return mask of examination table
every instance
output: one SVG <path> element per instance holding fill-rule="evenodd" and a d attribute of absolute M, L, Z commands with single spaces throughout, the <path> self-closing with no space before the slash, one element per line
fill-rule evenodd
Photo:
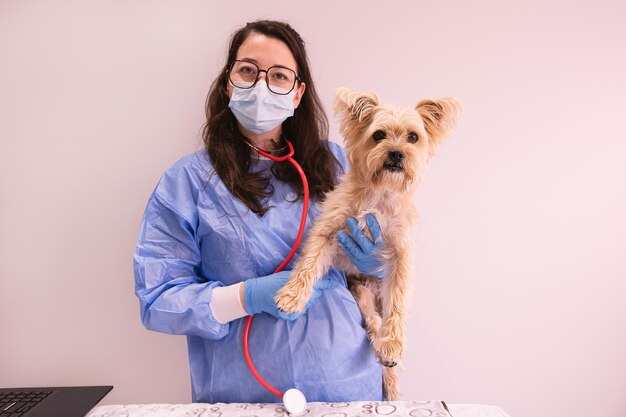
<path fill-rule="evenodd" d="M 306 411 L 299 416 L 316 417 L 378 417 L 382 416 L 397 417 L 509 417 L 509 415 L 499 408 L 494 406 L 463 404 L 450 404 L 439 401 L 399 401 L 383 402 L 361 401 L 346 403 L 325 403 L 319 402 L 307 403 Z M 190 404 L 154 404 L 132 405 L 108 405 L 96 406 L 86 417 L 289 417 L 281 403 L 250 404 L 234 403 L 227 404 L 221 403 L 212 404 L 198 403 Z"/>

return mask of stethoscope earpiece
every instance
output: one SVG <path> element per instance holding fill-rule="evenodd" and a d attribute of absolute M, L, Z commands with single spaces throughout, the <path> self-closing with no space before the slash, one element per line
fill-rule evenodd
<path fill-rule="evenodd" d="M 286 141 L 286 145 L 281 148 L 273 150 L 267 151 L 260 148 L 254 145 L 247 139 L 243 141 L 245 143 L 259 154 L 275 162 L 282 162 L 287 160 L 291 160 L 294 154 L 293 146 L 290 141 Z M 277 156 L 274 154 L 282 153 L 288 149 L 288 154 L 281 156 Z"/>

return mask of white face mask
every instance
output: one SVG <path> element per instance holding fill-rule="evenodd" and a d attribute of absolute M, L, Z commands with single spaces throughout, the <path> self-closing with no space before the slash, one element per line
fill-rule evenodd
<path fill-rule="evenodd" d="M 265 82 L 259 80 L 253 89 L 243 89 L 233 86 L 233 91 L 230 99 L 229 106 L 232 112 L 240 124 L 248 131 L 257 134 L 261 134 L 270 131 L 278 126 L 285 120 L 294 114 L 294 101 L 295 89 L 288 94 L 284 95 L 273 94 L 268 88 Z"/>

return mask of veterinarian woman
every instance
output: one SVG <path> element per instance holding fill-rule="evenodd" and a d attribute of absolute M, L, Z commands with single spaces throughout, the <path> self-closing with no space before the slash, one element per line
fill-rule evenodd
<path fill-rule="evenodd" d="M 207 121 L 202 132 L 206 148 L 181 159 L 164 173 L 148 202 L 142 223 L 134 261 L 136 292 L 140 302 L 142 322 L 148 329 L 187 337 L 194 402 L 280 402 L 255 379 L 246 365 L 242 348 L 242 338 L 247 314 L 255 315 L 249 338 L 251 355 L 258 371 L 271 385 L 283 391 L 294 386 L 303 391 L 309 401 L 337 402 L 363 400 L 382 400 L 382 372 L 363 329 L 361 315 L 349 291 L 343 274 L 332 269 L 320 282 L 305 314 L 287 315 L 278 311 L 273 299 L 276 292 L 286 282 L 291 264 L 282 272 L 272 273 L 289 252 L 297 233 L 303 204 L 301 178 L 288 162 L 275 162 L 260 156 L 251 145 L 280 155 L 287 139 L 294 145 L 295 156 L 307 176 L 311 195 L 307 224 L 314 222 L 325 193 L 332 189 L 346 163 L 342 149 L 326 140 L 328 123 L 315 89 L 302 39 L 288 24 L 272 21 L 257 21 L 247 25 L 232 35 L 226 63 L 209 90 L 206 108 Z M 366 274 L 378 267 L 361 262 L 353 253 L 353 262 Z M 365 258 L 374 259 L 373 249 L 361 249 Z"/>

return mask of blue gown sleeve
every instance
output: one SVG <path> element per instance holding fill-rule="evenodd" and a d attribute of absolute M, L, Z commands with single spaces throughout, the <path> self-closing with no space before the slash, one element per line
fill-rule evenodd
<path fill-rule="evenodd" d="M 343 176 L 347 171 L 349 167 L 349 162 L 346 155 L 345 150 L 343 146 L 335 142 L 327 141 L 329 149 L 335 157 L 340 164 L 340 168 L 338 172 L 339 177 Z"/>
<path fill-rule="evenodd" d="M 221 324 L 214 318 L 209 305 L 214 287 L 225 285 L 220 282 L 202 277 L 200 272 L 201 260 L 200 249 L 195 237 L 195 226 L 177 210 L 158 196 L 155 191 L 150 198 L 142 222 L 136 251 L 134 256 L 135 292 L 139 300 L 142 322 L 147 329 L 177 335 L 197 336 L 208 339 L 220 339 L 227 335 L 229 330 L 229 323 Z"/>

